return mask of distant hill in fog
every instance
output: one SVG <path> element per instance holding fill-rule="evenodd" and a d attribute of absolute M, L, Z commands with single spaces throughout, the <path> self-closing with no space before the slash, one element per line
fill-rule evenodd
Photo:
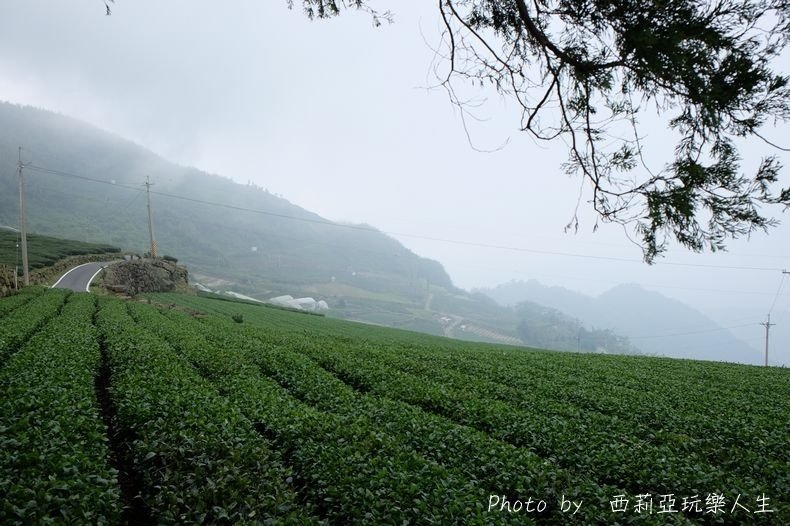
<path fill-rule="evenodd" d="M 499 306 L 486 297 L 457 289 L 440 263 L 414 254 L 398 241 L 365 225 L 337 225 L 254 184 L 241 184 L 230 179 L 175 164 L 138 145 L 80 121 L 48 111 L 0 102 L 0 225 L 18 225 L 16 158 L 18 145 L 24 148 L 24 161 L 61 173 L 43 173 L 32 168 L 26 170 L 26 204 L 28 231 L 68 239 L 109 244 L 140 253 L 149 250 L 144 181 L 151 177 L 154 225 L 160 253 L 174 256 L 212 287 L 229 289 L 262 299 L 284 294 L 311 296 L 329 302 L 330 315 L 466 339 L 497 342 L 522 340 L 528 345 L 563 350 L 634 352 L 641 342 L 630 342 L 613 331 L 589 329 L 590 322 L 605 330 L 614 326 L 585 319 L 574 311 L 537 301 L 566 313 L 531 304 L 512 309 Z M 447 320 L 454 320 L 455 329 L 449 329 Z M 229 204 L 221 208 L 205 202 Z"/>
<path fill-rule="evenodd" d="M 442 314 L 425 308 L 430 298 L 449 312 L 462 311 L 465 319 L 472 317 L 482 329 L 497 331 L 499 336 L 515 337 L 516 317 L 502 322 L 505 310 L 493 304 L 496 314 L 487 313 L 486 306 L 455 287 L 441 263 L 417 255 L 392 238 L 366 225 L 336 224 L 260 187 L 267 174 L 255 174 L 258 184 L 241 184 L 229 178 L 174 164 L 141 146 L 76 119 L 40 109 L 0 102 L 0 225 L 18 226 L 17 178 L 16 167 L 18 146 L 23 146 L 23 161 L 60 173 L 44 173 L 31 167 L 26 170 L 26 206 L 28 231 L 68 239 L 106 244 L 141 253 L 149 250 L 146 202 L 143 183 L 151 177 L 154 227 L 160 255 L 172 255 L 188 266 L 191 275 L 216 290 L 230 290 L 261 299 L 287 294 L 326 300 L 330 307 L 329 315 L 443 335 Z M 456 337 L 482 338 L 476 334 L 457 331 Z M 330 173 L 315 176 L 331 177 Z"/>
<path fill-rule="evenodd" d="M 557 309 L 580 320 L 584 324 L 603 329 L 609 329 L 630 339 L 631 343 L 645 353 L 672 357 L 759 364 L 762 358 L 759 353 L 698 311 L 682 303 L 636 285 L 619 285 L 596 297 L 589 296 L 560 287 L 548 287 L 534 280 L 526 281 L 514 281 L 480 291 L 504 306 L 515 305 L 524 301 L 529 301 Z"/>
<path fill-rule="evenodd" d="M 360 291 L 392 294 L 399 300 L 423 301 L 426 282 L 451 289 L 451 280 L 439 262 L 417 256 L 394 239 L 363 225 L 338 226 L 261 188 L 175 164 L 138 145 L 73 118 L 43 110 L 0 102 L 0 224 L 18 225 L 16 160 L 18 146 L 23 146 L 24 161 L 32 161 L 35 165 L 93 180 L 26 170 L 26 207 L 29 232 L 112 245 L 142 253 L 148 249 L 147 217 L 143 182 L 150 176 L 153 191 L 193 199 L 189 202 L 157 194 L 152 196 L 155 233 L 161 253 L 178 257 L 193 271 L 231 282 L 236 289 L 266 297 L 283 293 L 297 294 L 302 287 L 326 284 L 325 294 Z M 237 208 L 225 208 L 203 204 L 197 201 L 221 202 Z M 263 181 L 267 174 L 257 174 Z"/>

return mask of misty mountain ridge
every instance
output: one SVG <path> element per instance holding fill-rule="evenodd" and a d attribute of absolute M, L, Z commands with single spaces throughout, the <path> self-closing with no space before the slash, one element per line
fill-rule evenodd
<path fill-rule="evenodd" d="M 657 292 L 646 290 L 635 284 L 618 285 L 596 297 L 586 295 L 562 287 L 546 286 L 536 280 L 514 281 L 480 291 L 504 306 L 516 305 L 526 300 L 557 309 L 580 320 L 590 326 L 609 329 L 630 339 L 631 343 L 647 354 L 671 357 L 758 364 L 762 362 L 760 354 L 703 314 L 679 301 L 668 298 Z"/>
<path fill-rule="evenodd" d="M 613 331 L 589 329 L 549 303 L 521 305 L 517 308 L 505 308 L 484 296 L 457 289 L 440 262 L 418 256 L 396 240 L 365 224 L 333 223 L 254 184 L 240 184 L 228 178 L 174 164 L 139 145 L 75 119 L 44 110 L 0 102 L 0 190 L 0 224 L 14 226 L 18 222 L 16 162 L 18 145 L 23 147 L 23 162 L 33 162 L 25 170 L 28 231 L 63 238 L 109 244 L 142 253 L 149 249 L 147 208 L 144 183 L 150 177 L 154 229 L 160 255 L 176 256 L 189 267 L 192 276 L 216 286 L 261 299 L 288 294 L 309 296 L 327 301 L 334 316 L 475 341 L 520 344 L 566 351 L 637 353 L 635 346 Z"/>
<path fill-rule="evenodd" d="M 448 334 L 457 338 L 499 342 L 515 337 L 516 318 L 501 323 L 503 309 L 494 305 L 496 312 L 491 315 L 466 292 L 456 288 L 441 263 L 413 253 L 396 240 L 365 224 L 334 223 L 273 194 L 256 184 L 241 184 L 227 178 L 171 163 L 143 147 L 81 121 L 45 110 L 0 102 L 0 209 L 0 224 L 18 225 L 17 179 L 16 168 L 19 145 L 23 146 L 23 161 L 34 163 L 24 169 L 28 231 L 60 238 L 108 244 L 141 254 L 149 250 L 148 223 L 144 182 L 150 177 L 154 231 L 160 255 L 174 256 L 189 267 L 190 275 L 215 290 L 230 290 L 263 300 L 282 295 L 311 296 L 329 303 L 329 315 L 434 334 L 448 335 L 443 323 L 444 311 L 428 309 L 429 298 L 453 311 L 462 307 L 480 319 L 466 331 Z"/>
<path fill-rule="evenodd" d="M 6 160 L 0 164 L 0 224 L 16 225 L 18 221 L 16 163 L 18 145 L 23 146 L 23 160 L 35 165 L 25 170 L 28 231 L 55 236 L 110 244 L 142 252 L 148 250 L 147 216 L 143 183 L 150 176 L 155 236 L 161 253 L 177 255 L 195 271 L 232 282 L 246 291 L 264 295 L 292 292 L 302 286 L 318 282 L 371 291 L 387 290 L 403 297 L 421 296 L 426 280 L 451 289 L 451 280 L 439 262 L 418 256 L 395 240 L 366 225 L 335 224 L 255 185 L 237 183 L 230 179 L 174 164 L 140 146 L 75 119 L 44 110 L 0 102 L 0 158 Z M 35 170 L 36 166 L 58 171 L 61 175 Z"/>

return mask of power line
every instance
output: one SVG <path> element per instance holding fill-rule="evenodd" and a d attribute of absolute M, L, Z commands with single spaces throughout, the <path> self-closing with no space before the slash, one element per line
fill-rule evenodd
<path fill-rule="evenodd" d="M 443 243 L 480 248 L 544 255 L 608 261 L 644 264 L 643 260 L 638 259 L 544 250 L 512 246 L 474 242 L 470 241 L 444 238 L 392 231 L 381 230 L 362 225 L 338 223 L 319 218 L 303 217 L 263 210 L 216 202 L 163 192 L 152 191 L 149 193 L 183 201 L 264 215 L 279 218 L 354 230 Z M 701 268 L 727 270 L 776 272 L 783 269 L 765 267 L 718 265 L 695 263 L 669 262 L 664 261 L 654 264 L 658 266 L 662 265 L 692 268 Z M 75 178 L 87 181 L 139 190 L 127 184 L 115 183 L 70 173 L 31 165 L 30 168 L 43 173 Z"/>
<path fill-rule="evenodd" d="M 760 324 L 765 327 L 765 360 L 764 364 L 767 368 L 768 364 L 769 344 L 769 340 L 770 328 L 776 325 L 775 323 L 771 323 L 770 318 L 771 320 L 770 314 L 768 314 L 766 322 Z"/>
<path fill-rule="evenodd" d="M 769 345 L 770 328 L 776 325 L 776 323 L 771 323 L 771 314 L 773 311 L 782 289 L 784 283 L 785 275 L 790 273 L 786 270 L 782 270 L 782 275 L 778 289 L 767 315 L 767 321 L 760 324 L 765 327 L 765 353 L 764 366 L 768 367 Z"/>
<path fill-rule="evenodd" d="M 30 169 L 44 173 L 74 178 L 91 182 L 99 183 L 119 187 L 124 187 L 130 189 L 134 189 L 141 192 L 143 191 L 139 186 L 127 183 L 118 183 L 116 182 L 92 178 L 72 173 L 37 166 L 33 164 L 27 164 L 26 166 Z"/>
<path fill-rule="evenodd" d="M 785 275 L 790 274 L 790 272 L 783 270 L 779 286 L 775 295 L 772 303 L 770 308 L 768 312 L 769 316 L 773 311 L 782 290 L 785 278 Z"/>
<path fill-rule="evenodd" d="M 60 176 L 142 192 L 145 191 L 148 196 L 152 193 L 161 196 L 188 202 L 286 219 L 341 228 L 444 243 L 481 248 L 512 251 L 555 256 L 634 263 L 644 263 L 637 259 L 543 250 L 512 246 L 482 243 L 399 232 L 380 230 L 367 226 L 332 222 L 321 218 L 303 217 L 205 200 L 164 192 L 150 191 L 150 184 L 146 184 L 146 189 L 142 190 L 138 185 L 103 180 L 72 173 L 41 167 L 26 162 L 25 167 L 42 173 Z M 681 267 L 752 271 L 776 271 L 781 269 L 762 267 L 719 265 L 671 262 L 660 262 L 659 265 L 677 266 Z M 725 327 L 655 335 L 636 336 L 629 339 L 663 338 L 714 332 L 755 325 L 751 323 Z M 784 277 L 787 272 L 783 270 L 782 280 L 771 307 L 771 312 L 781 294 Z M 776 325 L 770 322 L 770 315 L 767 323 L 762 323 L 766 328 L 766 365 L 768 348 L 768 334 L 771 326 Z M 747 293 L 747 291 L 726 291 L 714 289 L 696 289 L 686 288 L 690 290 L 707 290 L 719 292 L 739 292 Z M 682 289 L 684 287 L 665 287 Z"/>
<path fill-rule="evenodd" d="M 283 218 L 332 226 L 387 234 L 426 240 L 488 248 L 521 251 L 543 254 L 627 262 L 643 263 L 642 259 L 625 258 L 547 251 L 542 251 L 520 247 L 505 246 L 425 236 L 414 234 L 380 230 L 374 228 L 358 225 L 334 222 L 328 220 L 307 218 L 227 204 L 214 202 L 172 194 L 152 191 L 151 193 L 186 201 Z M 68 172 L 37 166 L 27 162 L 26 167 L 43 173 L 79 179 L 86 181 L 135 190 L 142 192 L 138 185 L 129 183 L 121 183 L 93 178 Z M 740 270 L 777 271 L 782 269 L 761 267 L 715 265 L 672 262 L 660 262 L 655 265 L 665 265 Z M 790 255 L 785 256 L 761 254 L 740 254 L 727 252 L 727 254 L 742 257 L 755 257 L 777 259 L 790 259 Z"/>
<path fill-rule="evenodd" d="M 119 210 L 127 210 L 133 204 L 138 200 L 141 194 L 136 194 L 130 200 L 126 202 L 126 204 L 120 207 L 119 206 Z"/>
<path fill-rule="evenodd" d="M 781 325 L 781 322 L 785 321 L 787 315 L 790 310 L 790 303 L 788 303 L 784 308 L 779 311 L 779 322 Z M 787 275 L 790 274 L 790 272 L 786 271 L 783 271 L 783 275 Z M 787 296 L 788 294 L 786 293 L 781 296 Z"/>
<path fill-rule="evenodd" d="M 662 338 L 677 336 L 681 336 L 716 332 L 755 325 L 754 321 L 753 323 L 743 324 L 725 327 L 720 327 L 711 329 L 699 330 L 685 332 L 640 336 L 630 336 L 629 339 L 639 339 Z"/>
<path fill-rule="evenodd" d="M 390 258 L 409 259 L 408 255 L 365 248 L 355 245 L 331 243 L 320 239 L 292 236 L 269 232 L 265 237 L 285 240 L 303 242 L 308 241 L 312 244 L 320 245 L 336 249 L 361 253 L 367 253 Z M 651 289 L 664 289 L 709 292 L 725 294 L 736 294 L 762 296 L 771 296 L 774 292 L 748 290 L 690 287 L 645 283 L 638 283 L 640 287 Z M 536 278 L 541 278 L 541 276 L 519 270 L 487 267 L 465 264 L 456 262 L 452 265 L 479 270 L 520 274 Z M 618 285 L 623 282 L 591 278 L 586 278 L 563 276 L 562 279 L 576 279 L 588 282 L 594 282 Z M 238 227 L 232 227 L 228 225 L 215 225 L 220 228 L 225 228 L 237 232 L 260 235 L 260 231 L 256 231 L 248 228 Z M 790 294 L 789 293 L 780 294 L 781 298 Z"/>

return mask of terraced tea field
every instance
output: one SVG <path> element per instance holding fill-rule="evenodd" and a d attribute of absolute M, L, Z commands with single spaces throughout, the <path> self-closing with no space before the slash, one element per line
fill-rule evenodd
<path fill-rule="evenodd" d="M 173 294 L 151 295 L 152 305 L 30 287 L 0 302 L 0 524 L 62 523 L 71 524 L 259 524 L 790 524 L 790 373 L 783 369 L 662 359 L 546 352 L 468 343 L 243 304 Z"/>
<path fill-rule="evenodd" d="M 29 253 L 29 264 L 31 270 L 43 268 L 53 264 L 59 260 L 68 256 L 72 256 L 92 254 L 108 254 L 120 252 L 119 248 L 108 245 L 90 243 L 72 240 L 68 240 L 28 233 L 27 238 Z M 0 229 L 0 265 L 5 265 L 11 268 L 21 264 L 19 251 L 17 247 L 19 233 Z"/>

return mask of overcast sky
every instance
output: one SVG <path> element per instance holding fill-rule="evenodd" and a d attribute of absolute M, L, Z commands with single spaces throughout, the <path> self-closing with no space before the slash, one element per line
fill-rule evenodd
<path fill-rule="evenodd" d="M 352 13 L 330 21 L 310 22 L 299 9 L 288 11 L 285 0 L 221 2 L 202 0 L 119 0 L 108 18 L 101 0 L 58 2 L 39 0 L 4 0 L 0 30 L 0 99 L 51 109 L 81 119 L 135 141 L 172 160 L 244 182 L 251 180 L 299 205 L 333 220 L 368 223 L 389 232 L 522 249 L 509 250 L 419 239 L 403 235 L 395 236 L 416 253 L 442 261 L 456 284 L 465 288 L 492 286 L 513 279 L 534 279 L 595 295 L 619 283 L 636 283 L 697 307 L 724 325 L 755 324 L 737 334 L 759 349 L 764 331 L 757 323 L 764 320 L 781 280 L 780 268 L 790 268 L 790 214 L 774 210 L 784 224 L 767 235 L 731 243 L 729 253 L 697 255 L 676 248 L 654 267 L 641 263 L 641 250 L 629 242 L 621 227 L 606 224 L 593 234 L 594 218 L 582 201 L 580 232 L 568 235 L 563 230 L 576 206 L 581 180 L 564 175 L 559 165 L 567 158 L 563 144 L 539 146 L 519 131 L 515 109 L 489 92 L 487 104 L 477 113 L 488 120 L 469 124 L 473 146 L 491 150 L 507 142 L 497 153 L 480 153 L 471 147 L 458 113 L 441 89 L 427 89 L 436 83 L 431 67 L 439 32 L 438 12 L 433 2 L 377 2 L 394 10 L 396 23 L 375 28 L 366 14 Z M 658 167 L 672 155 L 672 143 L 661 136 L 660 123 L 645 130 L 652 160 Z M 788 278 L 774 310 L 775 332 L 790 331 L 790 282 Z M 756 162 L 765 149 L 746 150 L 747 161 Z M 715 269 L 703 265 L 765 268 L 774 270 Z M 776 140 L 788 138 L 787 129 L 769 131 Z M 784 186 L 790 184 L 787 168 L 782 174 Z M 594 257 L 622 258 L 629 261 L 603 260 Z M 776 350 L 789 358 L 790 350 Z"/>

